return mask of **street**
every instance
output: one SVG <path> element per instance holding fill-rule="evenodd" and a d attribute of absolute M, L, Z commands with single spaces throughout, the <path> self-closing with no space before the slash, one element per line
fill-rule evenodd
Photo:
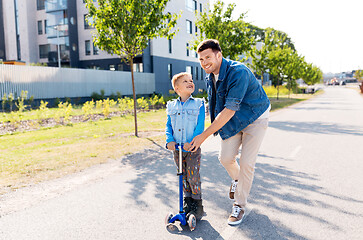
<path fill-rule="evenodd" d="M 173 231 L 165 229 L 164 219 L 168 212 L 178 213 L 178 180 L 171 152 L 162 145 L 156 145 L 150 149 L 112 161 L 108 163 L 68 177 L 20 190 L 0 198 L 0 239 L 8 240 L 35 239 L 209 239 L 362 239 L 363 233 L 363 96 L 352 88 L 338 86 L 324 88 L 324 93 L 311 99 L 270 114 L 269 126 L 256 163 L 255 177 L 249 200 L 250 213 L 242 224 L 236 227 L 228 226 L 227 221 L 233 203 L 228 197 L 230 178 L 218 160 L 219 137 L 210 137 L 202 146 L 202 161 L 201 172 L 204 209 L 207 215 L 197 223 L 196 231 L 190 232 L 188 227 L 177 224 Z"/>

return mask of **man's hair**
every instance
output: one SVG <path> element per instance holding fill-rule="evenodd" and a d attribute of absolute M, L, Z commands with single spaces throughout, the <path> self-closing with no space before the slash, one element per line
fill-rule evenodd
<path fill-rule="evenodd" d="M 198 53 L 210 48 L 211 49 L 215 52 L 216 51 L 222 52 L 221 48 L 219 44 L 219 41 L 214 39 L 208 39 L 204 40 L 200 43 L 199 44 L 197 48 L 197 53 Z"/>
<path fill-rule="evenodd" d="M 175 85 L 179 79 L 181 79 L 183 77 L 188 75 L 191 76 L 191 74 L 187 72 L 180 72 L 182 73 L 175 74 L 173 77 L 171 81 L 173 89 L 175 90 Z"/>

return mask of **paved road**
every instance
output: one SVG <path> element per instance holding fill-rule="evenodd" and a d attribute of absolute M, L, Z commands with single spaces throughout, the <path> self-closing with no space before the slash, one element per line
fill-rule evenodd
<path fill-rule="evenodd" d="M 226 222 L 232 203 L 227 196 L 230 181 L 225 171 L 218 161 L 219 139 L 215 137 L 209 138 L 203 146 L 202 181 L 204 204 L 207 215 L 199 222 L 195 231 L 191 232 L 185 227 L 178 226 L 174 231 L 167 231 L 164 225 L 164 217 L 169 211 L 176 212 L 178 204 L 177 180 L 171 154 L 161 146 L 130 156 L 109 163 L 66 178 L 24 189 L 1 198 L 0 239 L 320 239 L 362 239 L 363 233 L 363 146 L 363 97 L 354 90 L 342 87 L 330 87 L 325 89 L 325 93 L 315 98 L 271 114 L 270 126 L 258 157 L 255 179 L 250 198 L 251 212 L 243 224 L 237 227 L 229 227 Z"/>

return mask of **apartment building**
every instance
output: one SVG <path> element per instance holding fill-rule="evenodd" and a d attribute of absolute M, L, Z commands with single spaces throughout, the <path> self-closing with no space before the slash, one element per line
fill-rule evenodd
<path fill-rule="evenodd" d="M 87 21 L 88 17 L 88 11 L 84 0 L 0 0 L 0 60 L 14 60 L 23 61 L 27 63 L 44 63 L 50 66 L 58 66 L 60 61 L 62 67 L 87 68 L 116 71 L 130 71 L 130 67 L 121 61 L 119 56 L 109 54 L 98 49 L 93 43 L 93 32 L 95 31 Z M 198 62 L 196 53 L 188 49 L 190 41 L 198 30 L 195 24 L 195 11 L 203 12 L 209 10 L 209 0 L 170 0 L 165 11 L 172 13 L 183 13 L 177 22 L 178 34 L 172 39 L 160 38 L 151 40 L 143 54 L 134 59 L 134 71 L 142 72 L 155 73 L 156 92 L 166 94 L 172 89 L 170 82 L 171 77 L 175 74 L 186 70 L 192 74 L 196 84 L 196 89 L 202 89 L 206 87 L 203 81 L 205 74 Z"/>

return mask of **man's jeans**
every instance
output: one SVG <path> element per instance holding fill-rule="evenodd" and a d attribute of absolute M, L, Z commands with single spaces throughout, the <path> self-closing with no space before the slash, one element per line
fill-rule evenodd
<path fill-rule="evenodd" d="M 230 177 L 234 180 L 238 180 L 237 187 L 234 196 L 235 202 L 244 208 L 247 203 L 247 199 L 252 185 L 256 160 L 258 152 L 268 126 L 268 118 L 263 119 L 258 119 L 235 135 L 225 140 L 221 140 L 221 150 L 219 154 L 219 159 L 221 163 L 227 171 Z M 236 160 L 239 149 L 242 144 L 242 147 L 238 165 Z"/>

